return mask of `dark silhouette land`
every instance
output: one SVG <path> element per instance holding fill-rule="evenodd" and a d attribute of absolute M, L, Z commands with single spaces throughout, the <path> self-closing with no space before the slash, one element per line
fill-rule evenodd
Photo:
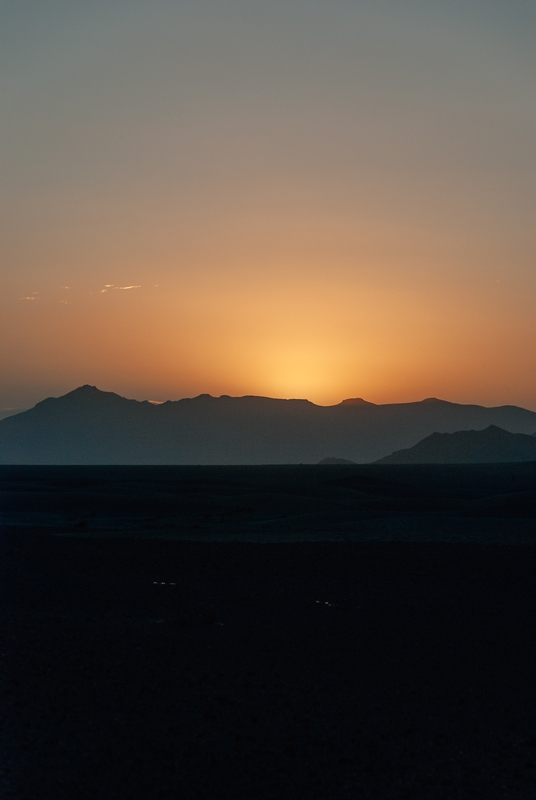
<path fill-rule="evenodd" d="M 85 387 L 0 422 L 0 470 L 0 568 L 3 749 L 0 797 L 21 800 L 74 800 L 97 797 L 152 800 L 163 798 L 329 800 L 362 798 L 482 800 L 533 798 L 536 773 L 536 449 L 535 413 L 514 407 L 461 406 L 437 400 L 383 407 L 355 399 L 326 409 L 305 401 L 203 396 L 158 406 Z M 321 464 L 233 466 L 232 462 L 317 461 Z M 354 464 L 400 446 L 411 445 L 374 464 Z M 180 462 L 225 462 L 227 466 L 180 466 Z"/>
<path fill-rule="evenodd" d="M 435 463 L 455 464 L 472 463 L 490 463 L 536 461 L 536 436 L 509 432 L 493 425 L 481 431 L 461 431 L 454 433 L 434 433 L 411 448 L 398 451 L 378 461 L 377 463 L 390 464 L 412 464 Z"/>
<path fill-rule="evenodd" d="M 536 763 L 536 463 L 478 465 L 340 465 L 241 467 L 1 467 L 0 603 L 2 634 L 2 797 L 23 800 L 214 798 L 283 799 L 493 800 L 534 798 Z"/>
<path fill-rule="evenodd" d="M 408 448 L 435 432 L 445 433 L 498 426 L 513 433 L 532 434 L 536 429 L 536 412 L 511 406 L 490 408 L 474 405 L 460 405 L 431 398 L 417 403 L 377 405 L 358 399 L 327 407 L 318 406 L 306 400 L 281 400 L 259 397 L 213 397 L 206 395 L 158 405 L 126 399 L 90 386 L 83 386 L 60 398 L 48 398 L 29 410 L 0 421 L 0 463 L 11 464 L 314 464 L 331 455 L 359 463 L 375 461 L 403 448 Z"/>
<path fill-rule="evenodd" d="M 356 463 L 350 460 L 334 457 L 327 457 L 317 462 L 321 465 L 345 465 L 354 464 Z"/>

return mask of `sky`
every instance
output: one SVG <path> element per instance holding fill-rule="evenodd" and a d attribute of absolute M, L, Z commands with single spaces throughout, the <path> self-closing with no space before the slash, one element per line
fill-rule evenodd
<path fill-rule="evenodd" d="M 157 0 L 0 0 L 0 414 L 87 383 L 136 399 L 176 399 L 201 393 L 306 398 L 325 406 L 355 396 L 379 403 L 412 401 L 434 396 L 456 402 L 521 405 L 536 410 L 536 157 L 536 4 L 529 0 Z"/>

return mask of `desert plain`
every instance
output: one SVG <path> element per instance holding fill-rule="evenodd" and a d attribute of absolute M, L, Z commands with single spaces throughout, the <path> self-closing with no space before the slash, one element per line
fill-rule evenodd
<path fill-rule="evenodd" d="M 536 463 L 494 465 L 215 467 L 0 467 L 1 501 L 2 749 L 0 796 L 22 800 L 57 798 L 374 798 L 533 798 L 536 770 Z"/>

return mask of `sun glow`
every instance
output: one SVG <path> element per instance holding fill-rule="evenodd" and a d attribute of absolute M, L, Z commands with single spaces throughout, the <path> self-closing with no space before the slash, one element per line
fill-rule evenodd
<path fill-rule="evenodd" d="M 284 398 L 322 399 L 332 398 L 334 388 L 340 381 L 340 358 L 333 358 L 333 350 L 326 343 L 314 342 L 307 344 L 294 343 L 290 341 L 274 347 L 274 343 L 257 349 L 257 368 L 252 376 L 253 383 L 264 387 L 263 393 Z"/>

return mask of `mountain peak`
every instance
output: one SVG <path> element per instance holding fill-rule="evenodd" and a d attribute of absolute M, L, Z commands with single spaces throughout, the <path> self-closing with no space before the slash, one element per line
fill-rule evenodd
<path fill-rule="evenodd" d="M 79 387 L 66 394 L 71 395 L 75 395 L 75 394 L 79 396 L 83 394 L 87 395 L 99 393 L 100 394 L 105 394 L 95 386 L 87 384 L 85 384 Z"/>
<path fill-rule="evenodd" d="M 367 401 L 362 398 L 349 398 L 344 400 L 338 405 L 351 406 L 366 405 L 370 406 L 375 405 L 374 403 Z"/>
<path fill-rule="evenodd" d="M 89 399 L 98 398 L 102 398 L 120 397 L 124 400 L 125 398 L 113 392 L 104 391 L 93 385 L 85 384 L 64 395 L 60 399 L 71 398 L 75 399 L 85 398 Z"/>
<path fill-rule="evenodd" d="M 103 391 L 92 385 L 85 384 L 59 397 L 50 397 L 36 404 L 35 409 L 40 409 L 53 407 L 70 409 L 83 408 L 89 408 L 102 405 L 109 406 L 111 403 L 115 405 L 119 403 L 125 404 L 138 402 L 129 400 L 115 393 Z"/>

